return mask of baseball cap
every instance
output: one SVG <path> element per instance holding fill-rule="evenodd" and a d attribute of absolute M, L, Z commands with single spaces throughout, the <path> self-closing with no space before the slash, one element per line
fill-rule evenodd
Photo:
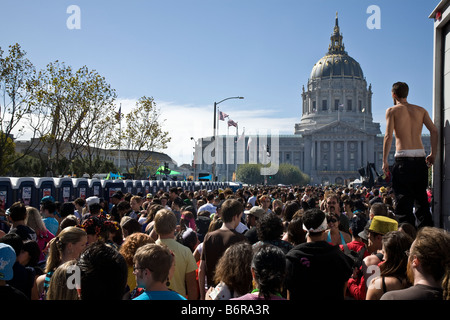
<path fill-rule="evenodd" d="M 42 198 L 40 203 L 42 204 L 47 201 L 55 202 L 55 201 L 54 197 L 50 196 L 46 196 Z"/>
<path fill-rule="evenodd" d="M 252 215 L 259 219 L 265 214 L 265 210 L 261 208 L 263 207 L 257 206 L 253 206 L 247 213 L 248 215 Z"/>
<path fill-rule="evenodd" d="M 13 266 L 16 261 L 16 254 L 13 248 L 9 245 L 4 243 L 0 243 L 0 280 L 4 280 L 7 281 L 12 279 L 13 277 Z"/>
<path fill-rule="evenodd" d="M 86 204 L 89 209 L 89 207 L 90 205 L 95 204 L 99 204 L 100 202 L 100 201 L 99 197 L 95 196 L 92 196 L 86 199 Z"/>

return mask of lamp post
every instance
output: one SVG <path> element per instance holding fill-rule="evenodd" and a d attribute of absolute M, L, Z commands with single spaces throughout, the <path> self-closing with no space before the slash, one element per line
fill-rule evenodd
<path fill-rule="evenodd" d="M 229 97 L 222 100 L 218 102 L 214 102 L 214 114 L 213 129 L 214 127 L 213 134 L 215 146 L 216 147 L 214 150 L 216 156 L 217 152 L 216 154 L 217 142 L 216 138 L 217 132 L 216 130 L 217 126 L 217 105 L 227 100 L 234 99 L 244 99 L 244 97 L 236 96 L 238 97 Z M 212 165 L 212 181 L 215 181 L 216 175 L 216 159 L 215 159 Z"/>

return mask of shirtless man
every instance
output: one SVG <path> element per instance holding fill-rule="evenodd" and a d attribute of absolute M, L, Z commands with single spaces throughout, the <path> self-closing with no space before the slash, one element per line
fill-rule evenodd
<path fill-rule="evenodd" d="M 383 148 L 383 170 L 386 175 L 390 175 L 388 159 L 394 133 L 396 138 L 396 144 L 395 163 L 392 169 L 392 185 L 396 199 L 395 214 L 400 223 L 407 222 L 418 228 L 425 226 L 433 226 L 433 223 L 426 192 L 428 181 L 428 167 L 434 164 L 437 147 L 438 132 L 427 111 L 422 107 L 408 103 L 407 98 L 409 89 L 407 84 L 402 82 L 393 83 L 392 94 L 395 105 L 386 110 L 386 130 Z M 430 131 L 431 147 L 431 152 L 427 157 L 421 139 L 423 124 Z M 413 207 L 417 208 L 413 214 Z"/>

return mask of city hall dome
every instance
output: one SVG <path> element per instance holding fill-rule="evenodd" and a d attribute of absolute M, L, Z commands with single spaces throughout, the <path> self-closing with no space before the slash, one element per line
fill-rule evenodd
<path fill-rule="evenodd" d="M 331 42 L 329 46 L 327 54 L 318 61 L 313 67 L 310 75 L 310 79 L 342 78 L 348 78 L 365 79 L 361 68 L 358 62 L 347 54 L 342 39 L 343 38 L 340 32 L 337 15 L 334 30 L 330 38 Z"/>

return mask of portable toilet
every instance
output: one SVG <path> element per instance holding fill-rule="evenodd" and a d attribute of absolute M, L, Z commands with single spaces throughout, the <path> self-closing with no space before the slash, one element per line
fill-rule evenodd
<path fill-rule="evenodd" d="M 94 179 L 88 179 L 88 183 L 89 189 L 88 187 L 88 192 L 87 196 L 90 197 L 92 196 L 103 197 L 103 189 L 102 185 L 101 180 L 97 178 L 92 178 Z"/>
<path fill-rule="evenodd" d="M 42 198 L 47 196 L 51 196 L 56 199 L 56 189 L 54 179 L 51 177 L 36 177 L 32 179 L 36 180 L 35 181 L 35 189 L 38 203 L 39 201 L 39 204 Z"/>
<path fill-rule="evenodd" d="M 9 179 L 11 179 L 11 183 L 13 191 L 13 202 L 20 201 L 27 205 L 31 206 L 39 208 L 39 201 L 36 196 L 35 187 L 35 183 L 34 178 L 30 177 L 21 177 L 17 178 L 13 177 Z"/>
<path fill-rule="evenodd" d="M 102 184 L 103 192 L 103 196 L 106 201 L 111 204 L 111 199 L 113 194 L 119 191 L 125 192 L 124 191 L 124 184 L 123 180 L 101 180 Z"/>
<path fill-rule="evenodd" d="M 150 183 L 150 194 L 151 192 L 154 196 L 156 194 L 159 189 L 158 188 L 158 181 L 154 180 L 151 180 Z"/>
<path fill-rule="evenodd" d="M 140 180 L 133 180 L 134 186 L 134 187 L 136 194 L 142 193 L 145 196 L 143 188 L 142 181 Z"/>
<path fill-rule="evenodd" d="M 135 195 L 135 190 L 133 180 L 124 180 L 124 193 L 129 193 Z"/>
<path fill-rule="evenodd" d="M 89 184 L 88 179 L 84 178 L 72 178 L 72 180 L 74 191 L 74 198 L 80 198 L 85 199 L 89 197 Z"/>
<path fill-rule="evenodd" d="M 68 177 L 65 177 L 61 178 L 52 178 L 54 179 L 56 191 L 56 195 L 55 200 L 61 202 L 61 203 L 73 201 L 74 199 L 74 187 L 73 185 L 72 178 Z"/>
<path fill-rule="evenodd" d="M 159 190 L 164 190 L 164 181 L 162 180 L 158 180 L 157 183 L 157 192 L 161 191 Z"/>
<path fill-rule="evenodd" d="M 0 177 L 0 201 L 1 199 L 0 205 L 0 209 L 6 210 L 8 208 L 14 203 L 13 198 L 14 200 L 13 194 L 13 190 L 11 180 L 9 177 Z"/>
<path fill-rule="evenodd" d="M 143 188 L 143 192 L 145 196 L 146 195 L 149 193 L 151 193 L 150 185 L 150 181 L 148 180 L 141 180 Z"/>

